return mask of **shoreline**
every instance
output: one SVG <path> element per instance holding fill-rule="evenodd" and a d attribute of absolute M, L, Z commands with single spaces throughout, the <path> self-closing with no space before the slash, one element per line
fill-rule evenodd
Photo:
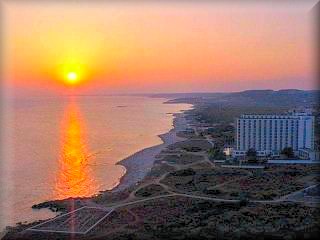
<path fill-rule="evenodd" d="M 113 189 L 107 190 L 103 190 L 98 192 L 94 195 L 87 197 L 78 197 L 70 198 L 59 200 L 49 200 L 44 202 L 40 202 L 30 207 L 35 210 L 47 209 L 53 212 L 58 214 L 63 213 L 65 208 L 63 206 L 68 203 L 71 199 L 81 204 L 90 201 L 96 197 L 101 194 L 116 194 L 126 190 L 143 180 L 153 166 L 157 155 L 168 146 L 177 142 L 185 140 L 183 138 L 179 137 L 175 134 L 185 128 L 187 123 L 185 116 L 185 112 L 189 110 L 182 110 L 181 112 L 172 114 L 173 116 L 173 121 L 172 128 L 168 132 L 158 135 L 162 142 L 161 144 L 155 145 L 150 147 L 144 148 L 125 158 L 115 164 L 125 167 L 126 171 L 124 175 L 120 178 L 119 182 Z M 15 225 L 6 227 L 17 227 L 17 222 Z M 34 221 L 33 222 L 29 222 L 26 224 L 31 224 L 38 221 Z M 61 208 L 57 206 L 62 206 Z"/>
<path fill-rule="evenodd" d="M 163 134 L 157 135 L 163 143 L 143 149 L 120 161 L 115 164 L 120 165 L 126 168 L 126 172 L 121 178 L 118 185 L 114 188 L 108 191 L 113 193 L 122 191 L 136 184 L 142 180 L 146 176 L 153 166 L 157 155 L 168 146 L 177 142 L 185 140 L 184 138 L 178 137 L 176 133 L 186 128 L 185 110 L 181 112 L 173 114 L 173 128 L 167 132 Z"/>
<path fill-rule="evenodd" d="M 153 166 L 156 160 L 156 156 L 168 147 L 168 146 L 177 142 L 185 140 L 186 138 L 178 137 L 176 133 L 183 130 L 187 127 L 187 121 L 185 117 L 187 110 L 182 110 L 177 113 L 167 113 L 173 115 L 172 123 L 172 127 L 169 131 L 164 133 L 156 136 L 161 139 L 162 143 L 150 147 L 144 148 L 125 158 L 116 163 L 116 165 L 121 165 L 126 169 L 125 174 L 120 178 L 119 182 L 113 189 L 107 190 L 103 190 L 98 192 L 94 195 L 87 197 L 79 197 L 71 198 L 74 200 L 79 200 L 83 203 L 96 197 L 97 195 L 107 193 L 112 195 L 126 190 L 142 181 L 143 181 L 144 177 L 148 174 Z M 48 209 L 50 211 L 58 215 L 64 212 L 63 208 L 55 208 L 59 205 L 63 205 L 71 200 L 70 198 L 59 200 L 52 199 L 44 202 L 40 202 L 30 207 L 34 210 Z M 13 225 L 6 226 L 5 228 L 0 230 L 0 237 L 3 237 L 7 233 L 8 227 L 13 228 L 17 227 L 18 222 Z M 30 222 L 26 223 L 27 225 L 44 220 L 37 220 Z M 49 205 L 57 206 L 53 208 Z M 191 109 L 194 107 L 192 104 Z"/>

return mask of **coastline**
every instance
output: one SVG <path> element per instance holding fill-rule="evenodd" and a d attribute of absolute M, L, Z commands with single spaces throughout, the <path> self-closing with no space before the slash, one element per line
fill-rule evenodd
<path fill-rule="evenodd" d="M 72 228 L 65 221 L 75 222 L 79 224 L 77 229 L 83 230 L 82 223 L 87 223 L 87 217 L 100 215 L 86 211 L 79 215 L 72 213 L 82 207 L 89 209 L 91 208 L 111 211 L 111 215 L 89 228 L 95 230 L 85 236 L 78 239 L 118 239 L 145 238 L 151 239 L 156 236 L 166 240 L 171 233 L 182 239 L 200 234 L 203 229 L 205 234 L 212 230 L 212 239 L 225 233 L 232 238 L 248 236 L 253 239 L 262 234 L 267 238 L 278 237 L 300 238 L 307 232 L 309 237 L 317 233 L 318 205 L 312 199 L 315 193 L 311 191 L 306 193 L 306 186 L 315 186 L 317 175 L 318 170 L 317 166 L 303 165 L 296 167 L 297 165 L 269 166 L 263 169 L 252 169 L 226 168 L 213 160 L 217 158 L 209 158 L 209 149 L 214 147 L 214 138 L 218 141 L 221 133 L 229 133 L 229 128 L 218 128 L 225 123 L 220 124 L 201 122 L 197 114 L 186 110 L 170 116 L 171 125 L 166 133 L 158 135 L 163 143 L 142 149 L 116 163 L 125 167 L 126 171 L 111 190 L 101 191 L 99 195 L 85 198 L 76 198 L 49 202 L 39 207 L 61 212 L 67 212 L 43 227 L 38 227 L 43 221 L 20 225 L 8 230 L 7 240 L 26 239 L 64 239 L 64 235 L 56 234 L 56 230 L 67 229 L 66 239 L 75 236 Z M 208 127 L 217 128 L 219 134 L 212 135 L 206 131 Z M 290 177 L 289 185 L 282 179 Z M 274 226 L 274 219 L 282 224 Z M 244 226 L 231 223 L 245 222 Z M 301 223 L 301 217 L 309 220 Z M 253 218 L 257 224 L 252 225 Z M 179 132 L 186 127 L 187 131 Z M 35 230 L 28 232 L 29 227 Z M 67 218 L 61 217 L 67 214 Z M 199 232 L 194 231 L 199 228 Z"/>
<path fill-rule="evenodd" d="M 149 173 L 154 164 L 156 160 L 156 156 L 170 145 L 185 139 L 177 136 L 176 133 L 183 130 L 187 127 L 187 121 L 185 117 L 187 110 L 182 110 L 181 112 L 175 113 L 167 113 L 173 115 L 172 123 L 172 127 L 169 131 L 164 133 L 157 136 L 161 139 L 162 143 L 160 144 L 145 148 L 142 149 L 116 163 L 116 165 L 120 165 L 125 167 L 126 171 L 124 175 L 120 178 L 119 182 L 113 189 L 109 190 L 103 190 L 97 193 L 98 195 L 106 193 L 109 195 L 116 194 L 126 190 L 142 181 L 143 181 L 144 177 Z M 71 199 L 70 197 L 66 199 L 58 200 L 51 200 L 43 202 L 40 202 L 32 206 L 32 209 L 38 210 L 43 209 L 47 209 L 53 212 L 57 213 L 57 215 L 65 211 L 64 205 L 68 203 Z M 83 204 L 91 204 L 91 200 L 95 198 L 97 195 L 95 195 L 88 197 L 77 197 L 73 198 L 77 203 L 76 205 L 80 204 L 79 206 Z M 8 229 L 2 229 L 0 232 L 1 237 L 5 235 Z M 43 221 L 43 220 L 34 221 L 26 223 L 27 225 Z M 17 224 L 6 227 L 13 228 L 17 227 Z"/>
<path fill-rule="evenodd" d="M 121 165 L 125 167 L 126 173 L 122 177 L 118 185 L 109 192 L 113 193 L 122 191 L 136 184 L 144 178 L 153 166 L 157 155 L 168 146 L 177 142 L 184 140 L 184 138 L 178 137 L 176 133 L 186 128 L 186 120 L 184 116 L 186 114 L 183 112 L 173 114 L 173 128 L 168 132 L 157 136 L 162 140 L 163 143 L 158 145 L 143 149 L 124 159 L 118 162 L 117 165 Z"/>
<path fill-rule="evenodd" d="M 32 206 L 33 209 L 48 209 L 59 214 L 60 213 L 65 211 L 69 201 L 72 200 L 80 207 L 87 204 L 91 205 L 92 204 L 91 200 L 102 194 L 103 195 L 116 195 L 119 193 L 124 192 L 134 185 L 139 183 L 146 176 L 153 166 L 157 155 L 168 146 L 177 142 L 185 140 L 184 138 L 178 137 L 176 133 L 186 128 L 187 124 L 187 121 L 185 117 L 185 111 L 180 111 L 182 112 L 172 114 L 173 116 L 173 128 L 167 132 L 163 134 L 158 135 L 163 143 L 157 145 L 142 149 L 128 157 L 116 163 L 118 165 L 122 165 L 126 170 L 125 174 L 121 178 L 118 184 L 113 189 L 109 190 L 103 190 L 95 195 L 88 197 L 80 197 L 70 198 L 59 200 L 51 200 L 39 203 Z M 31 222 L 27 224 L 33 224 Z"/>

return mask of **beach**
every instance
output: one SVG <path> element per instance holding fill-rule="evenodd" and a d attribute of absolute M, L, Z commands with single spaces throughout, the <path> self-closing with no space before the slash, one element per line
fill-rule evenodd
<path fill-rule="evenodd" d="M 156 154 L 167 145 L 177 140 L 174 133 L 168 133 L 173 127 L 173 114 L 190 108 L 190 104 L 163 104 L 167 99 L 159 98 L 119 96 L 115 97 L 79 97 L 75 99 L 65 98 L 33 98 L 17 99 L 12 109 L 16 113 L 12 123 L 13 131 L 8 142 L 14 143 L 13 154 L 7 161 L 15 167 L 10 168 L 11 182 L 7 177 L 2 185 L 15 190 L 7 192 L 7 196 L 2 203 L 4 207 L 0 214 L 0 230 L 8 226 L 14 226 L 17 222 L 29 223 L 54 217 L 57 214 L 45 208 L 37 212 L 32 206 L 47 202 L 62 201 L 69 198 L 80 199 L 88 199 L 102 193 L 107 193 L 116 187 L 123 189 L 142 179 L 151 167 Z M 75 158 L 69 159 L 65 153 L 75 151 Z M 81 165 L 76 165 L 78 157 L 84 157 L 85 161 Z M 77 130 L 73 135 L 71 129 Z M 118 163 L 122 160 L 122 165 Z"/>
<path fill-rule="evenodd" d="M 164 143 L 143 149 L 120 161 L 116 164 L 122 166 L 127 170 L 120 180 L 118 185 L 111 190 L 105 190 L 98 192 L 94 195 L 87 197 L 77 197 L 58 200 L 51 200 L 39 203 L 32 206 L 33 209 L 49 209 L 54 212 L 65 212 L 70 211 L 70 202 L 73 208 L 79 208 L 85 206 L 97 206 L 101 204 L 101 201 L 110 203 L 120 201 L 129 196 L 127 194 L 131 192 L 136 186 L 144 182 L 144 179 L 154 166 L 154 162 L 157 160 L 157 156 L 169 146 L 184 140 L 186 138 L 178 137 L 177 133 L 187 128 L 187 121 L 185 117 L 186 113 L 184 112 L 173 114 L 173 128 L 168 132 L 158 136 L 162 141 Z"/>
<path fill-rule="evenodd" d="M 117 163 L 117 165 L 123 165 L 126 169 L 126 173 L 121 179 L 119 185 L 114 188 L 111 192 L 116 192 L 121 191 L 133 185 L 142 180 L 151 169 L 153 165 L 157 155 L 168 146 L 175 143 L 183 140 L 183 138 L 177 136 L 177 132 L 184 130 L 187 126 L 186 120 L 184 117 L 185 113 L 177 113 L 172 115 L 174 116 L 173 123 L 173 128 L 168 132 L 159 136 L 164 143 L 144 149 L 140 151 Z"/>

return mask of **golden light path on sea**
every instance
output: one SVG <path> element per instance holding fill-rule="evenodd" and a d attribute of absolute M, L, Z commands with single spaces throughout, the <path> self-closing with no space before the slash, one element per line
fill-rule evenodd
<path fill-rule="evenodd" d="M 97 184 L 92 175 L 90 167 L 90 163 L 93 159 L 93 157 L 88 150 L 87 146 L 84 122 L 82 118 L 76 102 L 71 101 L 67 106 L 64 113 L 64 117 L 62 121 L 62 126 L 61 147 L 59 159 L 59 169 L 55 184 L 55 199 L 64 199 L 72 197 L 85 197 L 94 195 L 98 190 Z"/>

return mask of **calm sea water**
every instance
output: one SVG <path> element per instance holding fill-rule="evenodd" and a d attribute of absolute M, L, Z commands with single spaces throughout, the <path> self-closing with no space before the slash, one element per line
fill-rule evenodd
<path fill-rule="evenodd" d="M 159 144 L 161 140 L 157 135 L 167 132 L 172 128 L 173 117 L 170 113 L 175 113 L 190 107 L 185 104 L 163 104 L 165 99 L 141 97 L 110 97 L 84 96 L 82 97 L 65 97 L 61 98 L 45 97 L 39 97 L 15 100 L 8 110 L 10 117 L 5 122 L 5 126 L 9 133 L 6 137 L 6 149 L 10 151 L 2 161 L 5 171 L 2 175 L 1 196 L 1 229 L 6 225 L 12 225 L 19 221 L 31 221 L 50 217 L 55 215 L 47 210 L 32 210 L 31 205 L 49 200 L 80 196 L 91 196 L 102 190 L 114 188 L 125 173 L 126 169 L 116 163 L 128 156 L 144 148 Z"/>

